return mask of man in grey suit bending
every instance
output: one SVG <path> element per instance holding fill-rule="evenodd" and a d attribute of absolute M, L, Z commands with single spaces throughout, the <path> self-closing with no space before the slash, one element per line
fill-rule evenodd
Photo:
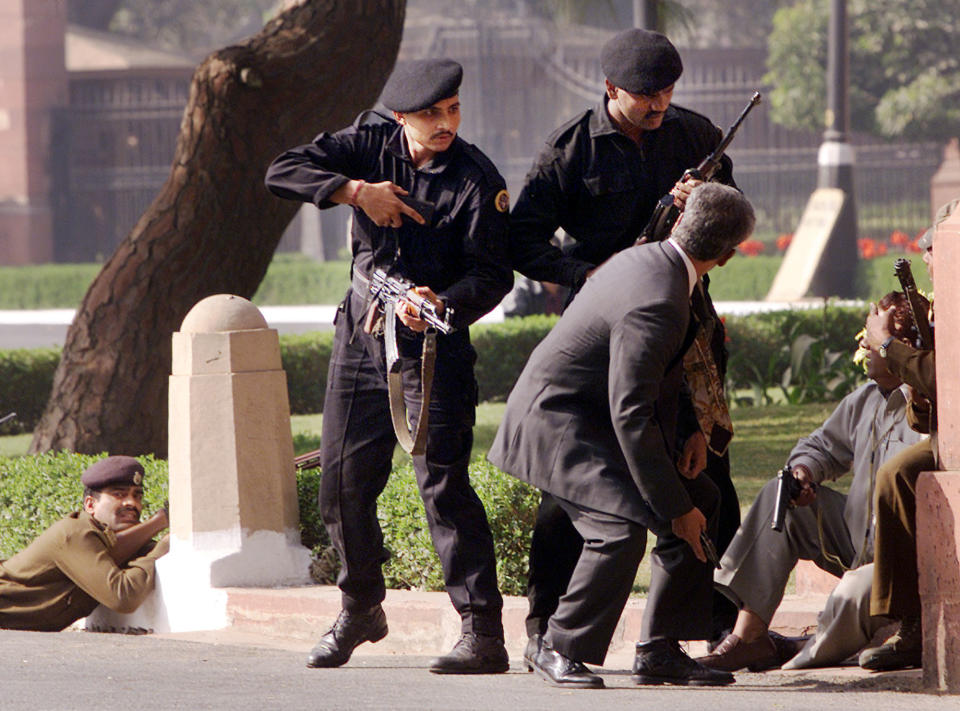
<path fill-rule="evenodd" d="M 751 204 L 735 189 L 710 182 L 693 188 L 684 214 L 668 241 L 629 248 L 609 259 L 590 278 L 549 335 L 536 347 L 510 396 L 489 459 L 502 470 L 555 496 L 585 541 L 570 583 L 551 619 L 533 666 L 541 678 L 558 687 L 599 688 L 604 682 L 583 664 L 602 664 L 644 552 L 647 530 L 693 549 L 697 560 L 678 555 L 653 576 L 645 615 L 660 619 L 670 634 L 657 634 L 658 624 L 643 624 L 652 635 L 639 644 L 633 670 L 636 683 L 722 685 L 734 681 L 730 673 L 708 669 L 687 657 L 677 640 L 699 638 L 702 626 L 709 624 L 709 593 L 702 611 L 691 589 L 702 590 L 701 577 L 709 581 L 711 573 L 699 537 L 715 519 L 719 498 L 715 484 L 701 476 L 706 451 L 688 400 L 682 400 L 683 356 L 693 339 L 697 321 L 691 318 L 690 296 L 699 277 L 733 257 L 737 245 L 751 234 L 755 220 Z M 682 446 L 679 458 L 675 444 L 690 441 L 697 446 Z M 689 619 L 691 636 L 684 635 L 684 622 Z"/>

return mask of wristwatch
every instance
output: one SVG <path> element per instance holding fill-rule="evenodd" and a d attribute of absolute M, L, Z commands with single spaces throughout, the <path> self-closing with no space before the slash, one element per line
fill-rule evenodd
<path fill-rule="evenodd" d="M 887 357 L 887 350 L 890 344 L 895 340 L 893 336 L 889 336 L 882 342 L 878 349 L 879 357 L 886 359 Z"/>

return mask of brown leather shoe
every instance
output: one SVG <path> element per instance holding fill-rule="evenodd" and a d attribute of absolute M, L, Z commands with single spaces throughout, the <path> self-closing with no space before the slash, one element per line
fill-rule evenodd
<path fill-rule="evenodd" d="M 751 642 L 743 642 L 738 635 L 731 633 L 719 644 L 711 654 L 695 659 L 704 666 L 714 669 L 732 672 L 745 668 L 755 672 L 762 671 L 776 667 L 780 664 L 776 649 L 769 635 L 765 634 Z"/>

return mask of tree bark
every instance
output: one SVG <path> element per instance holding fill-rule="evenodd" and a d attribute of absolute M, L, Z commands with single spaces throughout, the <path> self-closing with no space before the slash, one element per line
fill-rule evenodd
<path fill-rule="evenodd" d="M 233 293 L 250 299 L 263 278 L 281 236 L 299 206 L 270 196 L 262 182 L 268 163 L 286 148 L 308 142 L 318 132 L 346 127 L 359 112 L 374 103 L 395 62 L 402 33 L 406 0 L 305 0 L 268 23 L 259 34 L 244 43 L 219 50 L 204 60 L 195 72 L 169 178 L 156 199 L 114 253 L 89 288 L 68 333 L 49 402 L 34 435 L 29 451 L 68 450 L 77 452 L 167 456 L 167 384 L 171 366 L 171 336 L 197 301 L 216 293 Z"/>

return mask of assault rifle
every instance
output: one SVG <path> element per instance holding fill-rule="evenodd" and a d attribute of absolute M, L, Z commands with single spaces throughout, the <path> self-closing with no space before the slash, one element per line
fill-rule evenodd
<path fill-rule="evenodd" d="M 760 92 L 755 92 L 748 104 L 728 130 L 712 153 L 702 160 L 698 166 L 686 170 L 681 178 L 681 182 L 691 178 L 706 181 L 711 180 L 721 163 L 721 159 L 726 149 L 732 141 L 740 126 L 754 106 L 761 102 Z M 677 221 L 682 211 L 675 203 L 673 194 L 668 193 L 660 199 L 655 207 L 650 219 L 640 235 L 640 242 L 660 241 L 666 238 Z"/>
<path fill-rule="evenodd" d="M 910 261 L 904 258 L 897 258 L 894 267 L 894 272 L 907 299 L 917 331 L 916 348 L 923 350 L 931 350 L 934 346 L 933 333 L 928 317 L 928 313 L 922 302 L 912 274 Z"/>
<path fill-rule="evenodd" d="M 295 457 L 294 461 L 295 467 L 299 470 L 307 470 L 320 467 L 321 463 L 321 449 L 316 449 Z"/>
<path fill-rule="evenodd" d="M 369 286 L 371 295 L 379 300 L 381 307 L 391 303 L 400 308 L 400 301 L 410 305 L 416 309 L 418 318 L 426 322 L 429 326 L 446 335 L 451 333 L 454 329 L 450 322 L 453 315 L 453 308 L 446 308 L 442 318 L 437 314 L 435 305 L 431 302 L 412 291 L 414 287 L 412 283 L 389 276 L 381 269 L 375 269 Z"/>

